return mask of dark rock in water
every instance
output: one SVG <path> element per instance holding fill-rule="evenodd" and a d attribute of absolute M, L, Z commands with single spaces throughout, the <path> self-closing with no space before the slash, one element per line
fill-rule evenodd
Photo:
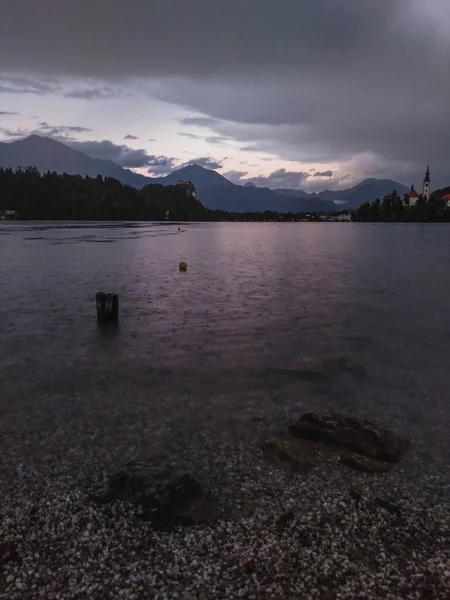
<path fill-rule="evenodd" d="M 296 447 L 295 442 L 273 438 L 265 442 L 263 449 L 265 455 L 269 458 L 275 461 L 291 468 L 297 471 L 306 471 L 310 469 L 314 466 L 313 462 L 304 456 L 300 449 Z"/>
<path fill-rule="evenodd" d="M 374 501 L 376 505 L 380 506 L 386 510 L 391 514 L 395 514 L 397 517 L 401 516 L 401 509 L 398 505 L 391 501 L 391 500 L 379 497 L 376 497 Z"/>
<path fill-rule="evenodd" d="M 290 432 L 299 437 L 320 440 L 349 448 L 354 451 L 383 461 L 396 461 L 402 453 L 402 442 L 400 438 L 395 432 L 378 426 L 366 420 L 332 414 L 323 414 L 307 413 L 300 418 L 298 422 L 290 426 Z"/>
<path fill-rule="evenodd" d="M 341 458 L 341 462 L 346 465 L 358 471 L 372 473 L 382 473 L 388 471 L 391 466 L 387 461 L 383 461 L 356 453 L 352 452 L 344 454 Z"/>
<path fill-rule="evenodd" d="M 110 477 L 105 491 L 99 495 L 91 496 L 91 499 L 99 503 L 111 502 L 117 499 L 129 502 L 142 507 L 143 518 L 152 522 L 154 526 L 163 528 L 178 525 L 191 525 L 209 522 L 215 519 L 218 515 L 216 507 L 210 496 L 202 488 L 199 482 L 188 474 L 179 474 L 169 466 L 138 462 L 130 462 L 125 465 L 122 470 Z"/>

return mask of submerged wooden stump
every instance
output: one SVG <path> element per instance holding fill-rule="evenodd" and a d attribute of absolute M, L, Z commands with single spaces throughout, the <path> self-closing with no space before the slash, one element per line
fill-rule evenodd
<path fill-rule="evenodd" d="M 118 320 L 119 314 L 119 301 L 118 294 L 110 293 L 98 292 L 95 296 L 98 322 L 102 324 L 111 322 L 115 324 Z"/>

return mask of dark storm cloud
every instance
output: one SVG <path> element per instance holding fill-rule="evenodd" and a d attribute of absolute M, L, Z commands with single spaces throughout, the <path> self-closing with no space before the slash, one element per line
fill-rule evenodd
<path fill-rule="evenodd" d="M 236 174 L 240 172 L 232 172 L 232 175 L 234 182 L 244 184 L 250 182 L 259 187 L 268 187 L 273 189 L 280 188 L 298 189 L 301 185 L 310 175 L 308 172 L 288 171 L 284 169 L 278 169 L 270 174 L 269 176 L 247 177 L 248 173 L 243 173 L 237 181 Z"/>
<path fill-rule="evenodd" d="M 54 0 L 18 0 L 3 7 L 0 23 L 0 54 L 4 71 L 18 74 L 31 73 L 52 76 L 74 76 L 118 83 L 128 78 L 153 81 L 148 90 L 159 98 L 181 105 L 201 116 L 185 118 L 184 126 L 206 126 L 218 136 L 232 137 L 246 145 L 290 160 L 342 162 L 361 156 L 381 157 L 388 174 L 410 176 L 430 160 L 436 173 L 445 173 L 450 159 L 450 82 L 449 75 L 450 49 L 448 0 L 431 0 L 425 5 L 415 0 L 279 0 L 275 2 L 231 0 L 221 3 L 204 0 L 165 0 L 121 2 L 76 0 L 61 2 Z M 29 93 L 44 93 L 37 86 L 24 86 Z M 16 31 L 26 31 L 26 36 L 18 36 Z"/>
<path fill-rule="evenodd" d="M 313 73 L 318 66 L 331 72 L 344 60 L 351 58 L 357 63 L 365 63 L 367 57 L 354 55 L 355 46 L 366 49 L 365 55 L 372 55 L 377 41 L 377 52 L 382 54 L 388 28 L 405 0 L 339 0 L 280 0 L 273 2 L 231 0 L 211 5 L 211 0 L 155 0 L 151 4 L 146 0 L 130 0 L 126 3 L 107 0 L 68 0 L 64 2 L 53 0 L 18 0 L 3 7 L 0 25 L 0 52 L 4 70 L 32 70 L 92 77 L 109 77 L 113 78 L 175 75 L 209 77 L 219 74 L 227 75 L 274 72 L 277 68 L 296 72 L 306 67 Z M 26 31 L 26 37 L 17 35 L 17 31 Z"/>
<path fill-rule="evenodd" d="M 333 170 L 327 170 L 322 172 L 318 171 L 315 172 L 311 175 L 314 177 L 325 177 L 329 178 L 333 176 Z"/>
<path fill-rule="evenodd" d="M 180 123 L 183 125 L 188 126 L 207 127 L 211 127 L 218 124 L 218 120 L 207 117 L 188 117 L 180 119 Z"/>
<path fill-rule="evenodd" d="M 61 86 L 54 82 L 34 79 L 29 77 L 0 73 L 0 93 L 4 93 L 41 95 L 45 95 L 49 93 L 60 93 L 62 89 Z"/>
<path fill-rule="evenodd" d="M 64 92 L 63 95 L 68 98 L 81 99 L 89 100 L 96 99 L 104 99 L 114 97 L 117 95 L 117 92 L 112 89 L 107 87 L 101 88 L 88 88 L 82 87 L 80 88 L 70 89 Z"/>
<path fill-rule="evenodd" d="M 149 172 L 154 173 L 163 171 L 162 166 L 167 170 L 172 169 L 176 163 L 176 159 L 163 156 L 149 155 L 145 149 L 133 149 L 126 145 L 115 144 L 109 140 L 102 141 L 73 141 L 69 143 L 71 147 L 82 152 L 94 158 L 110 160 L 125 168 L 143 168 L 148 167 Z"/>
<path fill-rule="evenodd" d="M 246 152 L 256 153 L 265 151 L 264 145 L 262 144 L 250 144 L 252 145 L 247 145 L 240 148 L 241 151 Z"/>
<path fill-rule="evenodd" d="M 39 130 L 44 134 L 51 136 L 68 134 L 79 133 L 83 133 L 92 131 L 92 129 L 81 126 L 71 126 L 51 125 L 46 122 L 39 122 Z"/>
<path fill-rule="evenodd" d="M 0 128 L 0 131 L 3 137 L 13 140 L 25 138 L 31 135 L 36 135 L 44 137 L 50 137 L 64 143 L 75 143 L 77 142 L 75 134 L 91 132 L 91 129 L 81 126 L 53 125 L 43 121 L 38 123 L 38 126 L 33 128 L 26 128 L 20 127 L 12 129 L 13 128 Z"/>
<path fill-rule="evenodd" d="M 39 131 L 31 131 L 26 129 L 20 128 L 16 128 L 12 129 L 10 128 L 0 127 L 0 134 L 3 139 L 14 141 L 14 140 L 23 138 L 34 133 L 40 136 L 41 132 Z"/>
<path fill-rule="evenodd" d="M 138 138 L 139 137 L 131 134 L 127 134 L 124 138 L 126 140 L 137 140 Z"/>
<path fill-rule="evenodd" d="M 239 185 L 246 181 L 245 178 L 248 174 L 249 173 L 245 171 L 231 170 L 221 174 L 223 175 L 223 176 L 233 182 Z"/>
<path fill-rule="evenodd" d="M 266 176 L 251 177 L 247 171 L 229 171 L 222 174 L 227 178 L 237 184 L 244 185 L 249 182 L 260 187 L 268 187 L 272 189 L 282 188 L 299 189 L 304 186 L 314 188 L 316 184 L 307 181 L 311 178 L 318 177 L 332 177 L 334 171 L 330 170 L 318 172 L 313 169 L 309 171 L 288 171 L 284 169 L 279 169 Z"/>
<path fill-rule="evenodd" d="M 53 94 L 62 96 L 66 98 L 90 100 L 95 99 L 105 99 L 121 95 L 127 94 L 126 90 L 120 85 L 112 86 L 108 86 L 100 82 L 87 86 L 81 81 L 79 85 L 53 77 L 48 78 L 14 75 L 10 73 L 0 73 L 0 93 L 23 94 L 28 94 L 42 96 Z"/>
<path fill-rule="evenodd" d="M 227 136 L 214 135 L 212 136 L 207 136 L 204 138 L 205 142 L 206 142 L 213 145 L 223 146 L 225 145 L 227 141 L 231 141 L 233 139 Z"/>
<path fill-rule="evenodd" d="M 151 156 L 147 164 L 150 165 L 146 172 L 152 175 L 165 175 L 169 173 L 176 168 L 177 159 L 163 156 Z"/>
<path fill-rule="evenodd" d="M 216 170 L 222 168 L 222 161 L 220 161 L 210 157 L 198 157 L 180 165 L 180 168 L 188 165 L 195 164 L 207 169 Z"/>
<path fill-rule="evenodd" d="M 178 132 L 180 136 L 186 137 L 197 140 L 202 140 L 208 143 L 213 145 L 224 146 L 226 142 L 233 139 L 228 136 L 216 135 L 206 136 L 202 136 L 188 132 Z"/>
<path fill-rule="evenodd" d="M 203 138 L 202 137 L 198 135 L 193 134 L 188 132 L 179 132 L 179 134 L 178 135 L 186 137 L 193 139 L 199 140 Z"/>

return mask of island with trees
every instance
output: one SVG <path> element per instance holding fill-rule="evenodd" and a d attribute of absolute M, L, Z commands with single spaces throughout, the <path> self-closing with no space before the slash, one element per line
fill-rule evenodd
<path fill-rule="evenodd" d="M 450 210 L 449 203 L 445 198 L 450 192 L 450 187 L 446 187 L 435 191 L 431 194 L 428 201 L 423 196 L 419 196 L 415 205 L 409 205 L 408 194 L 402 199 L 395 190 L 390 194 L 385 196 L 382 200 L 378 198 L 372 202 L 363 204 L 357 209 L 352 212 L 352 221 L 375 222 L 450 222 Z"/>

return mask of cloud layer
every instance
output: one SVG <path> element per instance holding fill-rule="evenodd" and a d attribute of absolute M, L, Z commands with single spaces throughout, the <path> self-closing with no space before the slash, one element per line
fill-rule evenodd
<path fill-rule="evenodd" d="M 102 141 L 69 141 L 68 145 L 94 158 L 98 158 L 110 160 L 123 167 L 133 169 L 147 168 L 147 172 L 151 174 L 165 174 L 174 169 L 177 161 L 175 158 L 171 158 L 164 156 L 149 155 L 145 149 L 134 149 L 124 144 L 116 144 L 109 140 Z"/>
<path fill-rule="evenodd" d="M 401 66 L 405 51 L 412 50 L 420 65 L 426 63 L 426 55 L 421 57 L 413 39 L 419 34 L 426 51 L 432 31 L 415 20 L 414 2 L 406 0 L 339 0 L 280 0 L 272 2 L 230 0 L 212 5 L 209 0 L 156 0 L 151 4 L 144 0 L 132 0 L 112 5 L 109 0 L 70 0 L 63 2 L 52 0 L 18 0 L 10 3 L 3 11 L 0 27 L 0 52 L 3 70 L 31 70 L 91 77 L 193 76 L 203 77 L 220 74 L 224 76 L 276 73 L 333 73 L 347 61 L 362 72 L 365 66 Z M 17 35 L 17 31 L 27 31 L 26 39 Z"/>
<path fill-rule="evenodd" d="M 279 0 L 275 3 L 258 0 L 215 2 L 208 0 L 155 0 L 151 4 L 144 0 L 110 4 L 109 0 L 70 0 L 66 2 L 18 0 L 4 7 L 0 24 L 0 53 L 3 69 L 11 78 L 0 82 L 0 92 L 21 88 L 29 94 L 56 93 L 89 99 L 116 92 L 118 84 L 135 85 L 158 98 L 184 107 L 192 113 L 181 121 L 186 133 L 217 145 L 231 139 L 242 143 L 242 148 L 254 153 L 276 155 L 282 159 L 327 165 L 322 172 L 333 171 L 332 180 L 337 182 L 348 176 L 378 175 L 417 180 L 429 160 L 435 180 L 449 178 L 450 150 L 450 48 L 448 0 L 431 0 L 425 5 L 417 0 Z M 72 90 L 58 82 L 60 78 L 77 77 Z M 139 163 L 139 150 L 127 154 L 128 164 Z M 16 31 L 27 31 L 26 36 L 18 36 Z"/>
<path fill-rule="evenodd" d="M 222 174 L 235 183 L 242 185 L 248 182 L 250 182 L 259 187 L 267 187 L 273 189 L 278 189 L 282 188 L 289 189 L 300 189 L 303 187 L 315 187 L 317 184 L 312 185 L 307 181 L 311 178 L 321 178 L 319 186 L 322 190 L 324 187 L 324 182 L 328 184 L 328 180 L 333 176 L 333 171 L 330 170 L 322 172 L 318 172 L 313 169 L 309 171 L 289 171 L 283 168 L 272 172 L 267 176 L 251 177 L 247 171 L 229 171 Z"/>

